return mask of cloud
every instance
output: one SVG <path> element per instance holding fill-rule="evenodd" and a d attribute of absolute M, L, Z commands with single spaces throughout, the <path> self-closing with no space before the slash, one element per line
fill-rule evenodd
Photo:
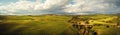
<path fill-rule="evenodd" d="M 108 0 L 98 0 L 100 1 L 96 0 L 75 0 L 76 3 L 72 5 L 67 5 L 70 6 L 65 9 L 66 12 L 69 12 L 74 13 L 72 12 L 81 13 L 86 13 L 84 12 L 88 13 L 86 12 L 91 13 L 89 12 L 94 13 L 103 13 L 105 12 L 110 13 L 107 11 L 110 11 L 110 9 L 114 9 L 113 10 L 118 7 L 113 3 L 109 3 L 112 2 L 116 2 L 114 1 L 109 1 L 108 3 Z"/>
<path fill-rule="evenodd" d="M 3 4 L 1 3 L 0 3 L 1 6 Z"/>
<path fill-rule="evenodd" d="M 27 14 L 32 15 L 47 14 L 81 14 L 79 15 L 84 14 L 89 14 L 104 13 L 111 13 L 109 14 L 114 13 L 120 13 L 120 3 L 119 5 L 120 1 L 119 3 L 120 0 L 45 0 L 47 1 L 40 0 L 36 0 L 35 2 L 27 0 L 19 0 L 19 1 L 7 4 L 8 5 L 3 5 L 3 3 L 0 3 L 0 14 L 7 15 L 5 14 L 9 15 L 10 14 L 17 15 L 21 14 L 19 15 L 26 15 L 24 14 L 29 15 Z"/>

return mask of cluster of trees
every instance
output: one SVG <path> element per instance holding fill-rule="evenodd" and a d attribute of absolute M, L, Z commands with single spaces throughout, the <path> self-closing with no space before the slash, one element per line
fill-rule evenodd
<path fill-rule="evenodd" d="M 101 24 L 93 24 L 93 25 L 89 26 L 90 23 L 89 20 L 94 20 L 94 18 L 89 18 L 89 17 L 73 16 L 73 18 L 69 22 L 71 22 L 73 24 L 73 27 L 74 27 L 80 31 L 85 31 L 81 33 L 85 35 L 85 34 L 88 35 L 89 33 L 92 33 L 93 35 L 97 35 L 97 32 L 95 32 L 94 30 L 91 30 L 92 27 L 94 26 L 103 26 L 107 28 L 116 27 L 116 25 L 112 25 L 112 24 L 104 24 L 104 23 L 103 24 L 101 23 Z M 84 21 L 86 25 L 77 25 L 78 22 L 80 24 L 80 21 Z M 120 15 L 117 15 L 118 16 L 118 19 L 117 20 L 118 20 L 118 25 L 120 25 Z M 112 21 L 107 21 L 111 23 L 114 23 Z M 81 29 L 83 29 L 81 30 Z M 105 21 L 106 22 L 106 21 Z M 116 21 L 115 22 L 116 22 Z M 88 26 L 87 25 L 88 25 Z M 87 26 L 87 27 L 86 27 Z"/>
<path fill-rule="evenodd" d="M 89 34 L 93 35 L 97 35 L 97 32 L 96 32 L 92 30 L 91 30 L 93 26 L 91 25 L 89 25 L 89 18 L 78 18 L 81 16 L 73 16 L 73 18 L 68 22 L 70 22 L 74 25 L 71 25 L 76 28 L 77 30 L 78 28 L 79 33 L 83 35 L 89 35 Z M 79 25 L 82 23 L 79 21 L 82 21 L 86 24 L 84 25 Z"/>

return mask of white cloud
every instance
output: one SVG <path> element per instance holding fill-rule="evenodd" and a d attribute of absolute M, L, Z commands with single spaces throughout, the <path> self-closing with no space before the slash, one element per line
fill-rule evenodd
<path fill-rule="evenodd" d="M 109 13 L 110 10 L 113 9 L 117 8 L 117 12 L 118 12 L 120 8 L 119 9 L 120 6 L 116 6 L 115 2 L 119 0 L 75 0 L 72 2 L 76 2 L 73 4 L 68 4 L 72 1 L 71 0 L 46 0 L 45 3 L 42 3 L 42 0 L 36 0 L 36 2 L 34 2 L 26 0 L 20 0 L 20 1 L 13 3 L 11 3 L 7 5 L 2 5 L 2 3 L 0 3 L 0 13 L 4 12 L 2 11 L 7 11 L 9 13 L 16 14 L 17 13 L 24 14 L 19 12 L 25 11 L 24 15 L 26 12 L 26 14 L 30 13 L 28 14 L 36 14 L 34 13 L 38 14 L 47 13 L 51 13 L 55 14 L 58 13 L 56 14 L 61 13 L 59 14 L 63 13 L 66 14 L 64 13 L 68 14 L 72 13 L 77 14 L 85 14 L 89 13 L 87 14 L 92 13 L 105 13 L 103 12 L 108 13 Z"/>
<path fill-rule="evenodd" d="M 94 11 L 98 12 L 96 11 L 102 11 L 107 10 L 113 7 L 116 7 L 114 4 L 108 3 L 106 1 L 102 0 L 98 1 L 99 0 L 75 0 L 76 4 L 71 5 L 71 6 L 66 8 L 65 11 L 68 12 L 66 11 L 79 12 L 83 12 Z M 105 2 L 106 2 L 107 3 L 102 3 Z"/>
<path fill-rule="evenodd" d="M 3 3 L 0 3 L 0 7 L 2 4 Z"/>

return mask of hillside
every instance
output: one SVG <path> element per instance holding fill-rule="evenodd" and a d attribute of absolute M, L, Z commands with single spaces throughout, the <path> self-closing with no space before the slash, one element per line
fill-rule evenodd
<path fill-rule="evenodd" d="M 78 33 L 78 29 L 74 28 L 71 23 L 67 22 L 73 18 L 73 16 L 71 15 L 40 15 L 34 16 L 30 15 L 22 16 L 9 16 L 11 15 L 7 16 L 2 16 L 1 14 L 0 19 L 0 35 L 81 35 Z M 80 15 L 79 18 L 81 19 L 77 19 L 78 21 L 77 22 L 81 21 L 82 20 L 89 20 L 89 23 L 92 24 L 103 24 L 107 25 L 105 24 L 110 25 L 116 25 L 118 20 L 117 21 L 117 16 L 115 15 Z M 115 27 L 106 28 L 105 26 L 95 26 L 91 29 L 94 30 L 99 33 L 97 34 L 99 35 L 119 35 L 120 31 L 120 29 Z M 116 32 L 118 33 L 115 33 Z"/>

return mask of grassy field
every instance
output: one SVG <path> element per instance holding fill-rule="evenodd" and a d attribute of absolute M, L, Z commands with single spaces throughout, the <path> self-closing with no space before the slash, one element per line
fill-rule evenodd
<path fill-rule="evenodd" d="M 74 16 L 70 15 L 43 15 L 33 16 L 28 15 L 24 16 L 0 16 L 0 35 L 82 35 L 78 33 L 78 29 L 74 28 L 71 23 L 67 22 Z M 107 24 L 112 25 L 116 25 L 119 20 L 115 18 L 117 18 L 117 16 L 113 15 L 82 15 L 78 18 L 85 18 L 90 20 L 90 22 L 89 20 L 90 24 L 106 24 L 109 25 Z M 116 27 L 105 28 L 107 27 L 105 26 L 95 26 L 91 29 L 94 30 L 99 33 L 97 34 L 99 35 L 120 35 L 120 29 Z"/>

